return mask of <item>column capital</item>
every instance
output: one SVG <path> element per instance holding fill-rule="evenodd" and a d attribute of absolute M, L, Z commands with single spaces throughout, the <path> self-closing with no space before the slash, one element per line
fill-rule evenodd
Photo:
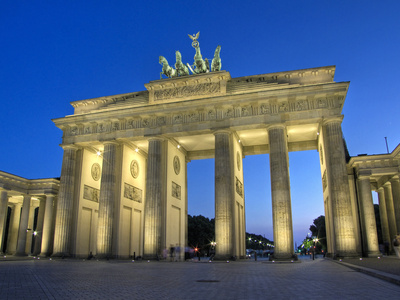
<path fill-rule="evenodd" d="M 393 182 L 399 182 L 400 180 L 399 175 L 395 175 L 388 181 Z"/>
<path fill-rule="evenodd" d="M 62 150 L 78 150 L 81 148 L 75 145 L 76 144 L 67 145 L 61 144 L 63 145 L 59 145 L 64 149 Z"/>
<path fill-rule="evenodd" d="M 152 136 L 154 137 L 149 137 L 148 139 L 149 143 L 151 141 L 162 141 L 160 142 L 167 140 L 165 137 L 159 136 Z"/>
<path fill-rule="evenodd" d="M 228 129 L 218 129 L 220 130 L 216 130 L 213 132 L 214 136 L 218 134 L 227 134 L 231 135 L 233 133 L 232 130 Z"/>
<path fill-rule="evenodd" d="M 274 129 L 281 128 L 286 129 L 286 124 L 282 123 L 278 123 L 274 124 L 271 124 L 266 127 L 267 132 L 268 131 Z"/>
<path fill-rule="evenodd" d="M 385 187 L 389 187 L 390 186 L 391 188 L 391 184 L 390 181 L 385 182 L 382 186 Z"/>
<path fill-rule="evenodd" d="M 107 140 L 103 141 L 99 141 L 103 143 L 103 145 L 120 145 L 120 142 L 116 140 Z"/>
<path fill-rule="evenodd" d="M 344 116 L 342 115 L 338 116 L 325 118 L 323 118 L 322 123 L 322 125 L 326 125 L 330 123 L 339 123 L 341 124 L 343 120 Z"/>
<path fill-rule="evenodd" d="M 357 174 L 358 179 L 370 179 L 371 173 L 371 171 L 369 170 L 359 170 Z"/>

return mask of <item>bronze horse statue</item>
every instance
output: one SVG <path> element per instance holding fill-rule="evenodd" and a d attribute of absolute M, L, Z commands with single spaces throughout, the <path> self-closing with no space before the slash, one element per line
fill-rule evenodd
<path fill-rule="evenodd" d="M 177 74 L 177 76 L 184 76 L 189 75 L 189 71 L 188 67 L 184 64 L 182 62 L 182 57 L 180 52 L 178 51 L 176 51 L 176 60 L 175 67 Z"/>
<path fill-rule="evenodd" d="M 196 49 L 196 53 L 194 57 L 194 61 L 193 68 L 195 67 L 197 67 L 193 70 L 195 74 L 206 73 L 207 71 L 207 67 L 206 63 L 202 58 L 199 45 L 194 48 Z"/>
<path fill-rule="evenodd" d="M 212 60 L 211 66 L 211 70 L 212 72 L 216 71 L 220 71 L 221 69 L 221 64 L 220 53 L 221 47 L 222 46 L 218 45 L 215 51 L 214 58 Z"/>
<path fill-rule="evenodd" d="M 176 77 L 177 75 L 177 71 L 169 65 L 167 60 L 163 56 L 159 56 L 159 63 L 163 65 L 162 70 L 162 72 L 160 72 L 160 79 L 162 79 L 162 74 L 170 78 Z"/>

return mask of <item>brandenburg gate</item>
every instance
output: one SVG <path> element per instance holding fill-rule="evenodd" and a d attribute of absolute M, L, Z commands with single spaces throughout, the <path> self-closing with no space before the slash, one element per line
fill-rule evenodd
<path fill-rule="evenodd" d="M 342 110 L 350 82 L 334 82 L 335 67 L 331 66 L 233 78 L 229 72 L 221 70 L 220 45 L 216 49 L 212 60 L 203 59 L 197 35 L 189 36 L 196 51 L 193 65 L 183 64 L 181 52 L 176 51 L 176 64 L 171 67 L 164 56 L 158 57 L 162 68 L 160 79 L 144 84 L 147 90 L 72 102 L 75 114 L 52 120 L 63 133 L 61 146 L 64 150 L 60 182 L 56 179 L 30 180 L 0 171 L 0 251 L 18 255 L 35 254 L 59 256 L 87 257 L 93 255 L 99 258 L 126 258 L 137 255 L 151 260 L 160 258 L 164 250 L 172 245 L 181 249 L 187 246 L 187 165 L 194 159 L 215 158 L 215 225 L 216 259 L 241 258 L 245 256 L 245 198 L 242 160 L 247 155 L 269 154 L 273 221 L 274 259 L 293 259 L 294 251 L 288 152 L 314 150 L 319 152 L 328 248 L 329 257 L 379 256 L 377 232 L 371 190 L 378 190 L 384 242 L 390 242 L 400 228 L 400 145 L 390 154 L 354 157 L 347 163 L 341 125 L 343 117 Z M 33 248 L 31 231 L 34 226 L 38 235 Z"/>
<path fill-rule="evenodd" d="M 245 156 L 269 153 L 275 251 L 275 259 L 289 259 L 294 253 L 288 151 L 319 150 L 329 244 L 329 254 L 333 256 L 354 256 L 357 252 L 357 239 L 352 210 L 341 125 L 342 117 L 341 113 L 348 88 L 349 82 L 334 82 L 335 66 L 308 69 L 234 78 L 228 72 L 219 70 L 152 81 L 145 85 L 145 91 L 72 102 L 74 114 L 53 121 L 63 132 L 64 153 L 56 219 L 53 255 L 87 256 L 91 252 L 99 257 L 129 257 L 133 252 L 146 258 L 156 258 L 172 244 L 185 247 L 187 234 L 187 164 L 194 159 L 215 158 L 215 216 L 216 258 L 244 257 L 245 253 L 245 204 L 242 160 Z"/>

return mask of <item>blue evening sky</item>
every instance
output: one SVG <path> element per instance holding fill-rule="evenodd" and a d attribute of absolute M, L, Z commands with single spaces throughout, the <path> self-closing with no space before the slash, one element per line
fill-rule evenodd
<path fill-rule="evenodd" d="M 221 45 L 222 69 L 236 77 L 323 66 L 336 65 L 335 81 L 351 81 L 344 107 L 343 131 L 351 155 L 386 153 L 385 136 L 391 152 L 400 141 L 399 122 L 400 100 L 399 68 L 400 58 L 400 1 L 337 1 L 266 1 L 129 1 L 107 0 L 61 1 L 3 0 L 0 11 L 0 97 L 1 101 L 0 136 L 0 170 L 31 179 L 60 176 L 63 151 L 60 147 L 62 133 L 50 120 L 74 113 L 70 101 L 145 90 L 144 84 L 158 79 L 161 68 L 157 60 L 161 54 L 173 62 L 175 50 L 180 50 L 184 62 L 192 63 L 194 52 L 188 34 L 200 33 L 199 40 L 203 57 L 211 58 L 217 45 Z M 318 155 L 317 151 L 289 153 L 294 234 L 297 244 L 304 238 L 313 219 L 324 213 Z M 272 217 L 268 155 L 248 156 L 244 159 L 244 175 L 247 231 L 263 235 L 272 240 Z M 214 217 L 214 160 L 191 161 L 188 166 L 189 198 L 189 214 Z"/>

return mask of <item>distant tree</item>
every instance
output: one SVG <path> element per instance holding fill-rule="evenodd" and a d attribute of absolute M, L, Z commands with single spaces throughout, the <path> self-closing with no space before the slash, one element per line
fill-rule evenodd
<path fill-rule="evenodd" d="M 210 219 L 201 215 L 197 216 L 192 216 L 188 215 L 188 243 L 190 247 L 194 248 L 198 248 L 201 254 L 206 255 L 208 254 L 211 244 L 211 242 L 215 241 L 215 219 Z"/>
<path fill-rule="evenodd" d="M 252 233 L 247 233 L 246 231 L 246 249 L 259 250 L 267 250 L 272 248 L 273 242 L 266 238 L 261 235 L 254 234 Z"/>
<path fill-rule="evenodd" d="M 201 215 L 195 216 L 188 215 L 188 246 L 194 248 L 198 248 L 202 255 L 206 255 L 209 253 L 211 246 L 211 242 L 215 242 L 215 219 L 210 219 Z M 266 238 L 261 235 L 246 232 L 246 249 L 261 250 L 266 250 L 272 248 L 273 242 Z"/>
<path fill-rule="evenodd" d="M 318 243 L 316 244 L 317 250 L 318 251 L 322 250 L 326 251 L 327 249 L 326 229 L 325 222 L 325 216 L 322 215 L 315 219 L 314 220 L 312 226 L 311 224 L 309 229 L 311 232 L 313 237 L 314 237 L 318 238 Z"/>

